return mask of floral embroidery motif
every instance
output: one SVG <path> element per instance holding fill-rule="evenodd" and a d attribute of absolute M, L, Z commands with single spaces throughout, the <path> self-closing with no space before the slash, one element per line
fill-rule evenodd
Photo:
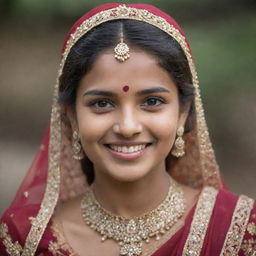
<path fill-rule="evenodd" d="M 249 218 L 254 202 L 255 201 L 243 195 L 242 194 L 239 198 L 235 208 L 230 226 L 227 234 L 225 240 L 221 253 L 221 256 L 230 255 L 238 255 L 238 253 L 242 243 L 242 240 L 244 236 Z M 250 243 L 248 239 L 248 246 L 251 246 L 251 241 Z"/>
<path fill-rule="evenodd" d="M 69 256 L 77 256 L 77 255 L 72 249 L 67 242 L 65 238 L 63 233 L 61 232 L 60 227 L 61 224 L 57 223 L 59 222 L 54 221 L 51 227 L 53 234 L 53 235 L 56 239 L 56 242 L 50 241 L 48 249 L 50 249 L 48 250 L 54 254 L 52 255 L 56 255 L 60 256 L 65 255 L 67 255 L 61 252 L 64 251 L 65 251 L 69 253 Z"/>
<path fill-rule="evenodd" d="M 246 237 L 247 238 L 243 240 L 240 250 L 244 253 L 245 256 L 256 256 L 256 214 L 252 214 L 251 217 L 250 221 L 247 226 L 246 232 L 244 237 Z"/>
<path fill-rule="evenodd" d="M 6 252 L 11 256 L 20 256 L 23 250 L 21 246 L 18 242 L 19 241 L 13 242 L 11 237 L 8 233 L 8 227 L 6 223 L 1 223 L 0 226 L 0 238 L 4 239 L 3 240 L 3 244 L 6 248 Z"/>
<path fill-rule="evenodd" d="M 242 246 L 241 244 L 241 249 L 243 252 L 245 256 L 256 256 L 256 239 L 250 238 L 252 239 L 244 240 Z"/>
<path fill-rule="evenodd" d="M 201 251 L 208 226 L 212 213 L 215 204 L 216 198 L 218 191 L 215 189 L 211 187 L 206 187 L 201 194 L 199 200 L 197 204 L 192 223 L 190 229 L 189 234 L 184 247 L 182 256 L 199 256 L 201 253 Z"/>
<path fill-rule="evenodd" d="M 256 223 L 251 222 L 251 224 L 250 222 L 247 226 L 247 231 L 250 235 L 255 236 L 256 236 Z"/>

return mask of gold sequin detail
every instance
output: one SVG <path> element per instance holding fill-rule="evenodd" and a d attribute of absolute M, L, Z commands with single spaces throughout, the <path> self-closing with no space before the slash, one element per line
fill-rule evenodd
<path fill-rule="evenodd" d="M 256 214 L 252 214 L 251 217 L 251 222 L 248 223 L 246 231 L 247 232 L 245 236 L 248 238 L 246 239 L 244 239 L 242 243 L 241 248 L 240 248 L 242 252 L 243 252 L 245 256 L 256 256 L 256 222 L 255 224 L 256 218 Z"/>
<path fill-rule="evenodd" d="M 20 256 L 22 252 L 22 248 L 18 241 L 14 242 L 13 242 L 11 237 L 8 233 L 8 227 L 6 223 L 1 223 L 0 226 L 0 238 L 3 239 L 3 245 L 5 246 L 6 250 L 7 253 L 11 256 Z"/>
<path fill-rule="evenodd" d="M 226 235 L 225 241 L 220 255 L 222 256 L 229 255 L 238 255 L 239 250 L 245 233 L 247 224 L 249 219 L 250 213 L 252 209 L 254 202 L 255 201 L 251 199 L 246 196 L 242 195 L 241 195 L 238 200 L 233 214 L 231 223 L 228 231 Z"/>
<path fill-rule="evenodd" d="M 248 224 L 247 227 L 247 231 L 250 235 L 255 236 L 256 236 L 256 223 L 252 222 Z"/>
<path fill-rule="evenodd" d="M 41 239 L 45 229 L 53 213 L 58 200 L 60 187 L 60 172 L 61 140 L 61 107 L 58 102 L 58 94 L 59 86 L 58 81 L 67 57 L 71 49 L 78 40 L 85 34 L 93 28 L 104 22 L 120 19 L 129 19 L 142 21 L 157 27 L 172 36 L 181 46 L 187 58 L 190 68 L 192 76 L 193 84 L 195 88 L 195 102 L 197 117 L 197 134 L 200 152 L 200 161 L 203 174 L 204 183 L 217 188 L 221 185 L 221 180 L 219 176 L 218 167 L 209 137 L 207 126 L 205 121 L 204 112 L 201 100 L 199 85 L 197 75 L 191 54 L 187 43 L 184 36 L 174 26 L 170 24 L 163 18 L 155 15 L 146 10 L 129 7 L 121 4 L 120 6 L 100 12 L 88 19 L 78 26 L 73 34 L 71 34 L 63 54 L 58 75 L 54 89 L 50 127 L 49 159 L 46 191 L 38 214 L 34 221 L 25 243 L 24 250 L 21 256 L 33 256 Z"/>
<path fill-rule="evenodd" d="M 30 192 L 26 191 L 25 190 L 24 195 L 27 199 L 29 195 L 29 193 Z"/>
<path fill-rule="evenodd" d="M 186 241 L 185 245 L 183 249 L 183 256 L 197 256 L 201 255 L 201 250 L 203 246 L 204 240 L 212 213 L 215 203 L 218 192 L 215 188 L 209 187 L 205 187 L 201 194 L 198 202 L 196 208 L 193 219 L 191 225 L 188 237 Z"/>
<path fill-rule="evenodd" d="M 256 239 L 250 238 L 252 239 L 244 240 L 241 246 L 241 250 L 243 251 L 244 255 L 245 256 L 256 256 Z"/>

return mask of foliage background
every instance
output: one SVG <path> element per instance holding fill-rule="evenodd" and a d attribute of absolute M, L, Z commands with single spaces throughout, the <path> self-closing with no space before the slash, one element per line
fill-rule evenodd
<path fill-rule="evenodd" d="M 194 57 L 197 67 L 207 119 L 217 158 L 226 181 L 231 190 L 236 193 L 244 193 L 256 198 L 256 104 L 256 88 L 255 79 L 256 57 L 256 2 L 251 0 L 159 0 L 157 1 L 139 1 L 153 4 L 173 16 L 185 31 L 192 47 Z M 1 31 L 0 42 L 0 83 L 1 87 L 0 104 L 0 213 L 7 207 L 31 162 L 35 151 L 39 144 L 43 131 L 48 124 L 51 102 L 51 97 L 60 59 L 60 50 L 66 33 L 76 19 L 91 8 L 107 1 L 65 0 L 0 0 L 0 27 Z M 137 1 L 116 1 L 124 3 L 136 3 Z"/>

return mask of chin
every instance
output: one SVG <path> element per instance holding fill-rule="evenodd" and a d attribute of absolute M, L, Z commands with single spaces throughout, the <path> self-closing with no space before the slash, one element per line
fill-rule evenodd
<path fill-rule="evenodd" d="M 118 169 L 114 167 L 114 171 L 108 170 L 105 171 L 105 175 L 106 175 L 113 180 L 119 182 L 136 182 L 143 179 L 145 177 L 149 174 L 149 172 L 148 170 L 142 171 L 144 169 L 140 168 L 124 167 Z M 118 172 L 115 170 L 119 170 Z"/>

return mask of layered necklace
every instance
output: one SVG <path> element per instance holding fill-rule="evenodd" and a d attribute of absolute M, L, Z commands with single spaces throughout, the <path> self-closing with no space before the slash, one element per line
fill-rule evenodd
<path fill-rule="evenodd" d="M 129 256 L 140 255 L 142 252 L 142 247 L 143 241 L 149 244 L 150 238 L 154 238 L 157 240 L 168 230 L 175 225 L 184 213 L 185 205 L 184 195 L 181 186 L 171 179 L 170 180 L 170 185 L 168 193 L 166 197 L 158 207 L 143 215 L 136 217 L 130 218 L 114 215 L 102 207 L 95 198 L 91 188 L 87 189 L 81 201 L 81 206 L 83 218 L 87 225 L 88 225 L 102 236 L 101 241 L 103 242 L 107 239 L 112 239 L 119 243 L 120 247 L 120 255 L 125 255 Z"/>

